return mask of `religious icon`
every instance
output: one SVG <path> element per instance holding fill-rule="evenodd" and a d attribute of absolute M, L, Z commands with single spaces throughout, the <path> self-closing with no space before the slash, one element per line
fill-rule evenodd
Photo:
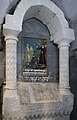
<path fill-rule="evenodd" d="M 23 67 L 24 71 L 29 70 L 31 71 L 32 69 L 33 71 L 40 70 L 46 70 L 47 68 L 47 40 L 45 39 L 31 38 L 26 38 L 28 37 L 24 38 L 23 37 L 22 48 L 22 54 L 23 58 L 22 56 L 23 60 L 22 58 Z"/>
<path fill-rule="evenodd" d="M 33 56 L 33 49 L 31 45 L 30 47 L 28 43 L 26 46 L 26 61 L 27 65 L 29 65 Z"/>

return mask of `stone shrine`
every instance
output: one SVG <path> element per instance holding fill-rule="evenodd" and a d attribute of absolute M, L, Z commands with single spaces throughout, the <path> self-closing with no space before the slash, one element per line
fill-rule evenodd
<path fill-rule="evenodd" d="M 73 108 L 73 100 L 74 96 L 73 95 L 70 91 L 69 80 L 69 47 L 71 42 L 74 41 L 74 33 L 73 29 L 70 29 L 68 23 L 65 18 L 63 13 L 54 3 L 49 0 L 21 0 L 21 1 L 18 5 L 13 15 L 7 14 L 6 16 L 5 23 L 3 26 L 3 33 L 5 37 L 6 47 L 6 85 L 4 89 L 3 104 L 3 114 L 4 120 L 8 120 L 12 119 L 13 120 L 46 120 L 69 120 L 70 118 L 70 114 Z M 17 42 L 21 40 L 19 40 L 22 35 L 24 27 L 24 21 L 31 20 L 29 19 L 36 21 L 36 20 L 42 22 L 42 24 L 46 26 L 49 32 L 49 36 L 48 40 L 44 35 L 44 33 L 42 37 L 43 41 L 45 37 L 47 40 L 47 44 L 43 43 L 44 48 L 46 44 L 48 48 L 48 53 L 44 55 L 48 58 L 47 63 L 48 64 L 44 63 L 45 66 L 36 64 L 39 67 L 35 66 L 30 66 L 31 61 L 28 61 L 26 67 L 25 66 L 25 72 L 22 73 L 24 67 L 19 66 L 18 59 L 23 55 L 18 53 L 17 54 Z M 55 84 L 53 77 L 52 79 L 52 75 L 51 70 L 53 71 L 51 64 L 49 64 L 49 60 L 54 58 L 50 57 L 51 44 L 57 44 L 56 45 L 55 49 L 58 50 L 59 48 L 59 54 L 57 51 L 59 58 L 57 56 L 59 63 L 59 68 L 57 64 L 57 68 L 59 72 L 58 77 L 56 77 L 57 81 Z M 42 52 L 37 50 L 39 54 Z M 19 44 L 18 42 L 18 45 L 23 45 L 21 44 L 23 43 Z M 27 43 L 23 44 L 27 46 Z M 30 70 L 30 67 L 34 67 L 33 69 L 31 68 Z M 23 60 L 19 60 L 22 65 L 21 61 Z M 32 36 L 34 38 L 35 36 L 36 35 Z M 21 51 L 24 48 L 22 47 Z M 24 77 L 24 73 L 25 75 L 25 80 Z M 38 36 L 35 37 L 39 38 Z M 25 41 L 27 41 L 26 38 Z M 30 45 L 32 45 L 31 42 Z M 27 66 L 28 69 L 26 69 Z M 49 38 L 49 43 L 48 41 Z M 36 74 L 37 71 L 37 76 Z"/>

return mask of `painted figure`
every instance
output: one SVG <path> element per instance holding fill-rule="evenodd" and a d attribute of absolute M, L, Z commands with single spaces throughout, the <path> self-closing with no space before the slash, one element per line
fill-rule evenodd
<path fill-rule="evenodd" d="M 41 46 L 36 49 L 39 50 L 40 50 L 39 63 L 41 66 L 42 67 L 46 67 L 46 45 L 42 44 Z"/>
<path fill-rule="evenodd" d="M 40 53 L 39 64 L 44 65 L 46 65 L 46 46 L 44 45 L 43 44 L 40 48 L 41 52 Z"/>
<path fill-rule="evenodd" d="M 30 47 L 28 43 L 27 45 L 26 48 L 26 61 L 27 65 L 29 65 L 33 56 L 34 51 L 31 45 Z"/>
<path fill-rule="evenodd" d="M 34 52 L 33 47 L 31 45 L 29 50 L 30 54 L 29 52 L 30 56 L 30 62 L 31 62 Z"/>

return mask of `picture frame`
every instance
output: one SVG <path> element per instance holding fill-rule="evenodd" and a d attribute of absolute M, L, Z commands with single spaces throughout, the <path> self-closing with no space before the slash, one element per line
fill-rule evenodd
<path fill-rule="evenodd" d="M 38 76 L 47 76 L 47 41 L 46 39 L 38 38 L 24 37 L 22 37 L 22 71 L 23 77 L 27 77 L 31 76 L 29 77 Z"/>

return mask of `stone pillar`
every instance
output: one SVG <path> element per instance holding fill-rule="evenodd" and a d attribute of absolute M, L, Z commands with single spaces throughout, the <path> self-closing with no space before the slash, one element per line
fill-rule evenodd
<path fill-rule="evenodd" d="M 60 93 L 64 94 L 68 94 L 69 90 L 70 92 L 69 81 L 69 43 L 63 43 L 59 44 L 59 87 Z"/>
<path fill-rule="evenodd" d="M 12 38 L 14 37 L 8 38 L 10 37 L 6 38 L 5 37 L 6 45 L 6 89 L 16 89 L 16 81 L 17 77 L 16 79 L 17 75 L 17 38 Z"/>
<path fill-rule="evenodd" d="M 19 111 L 21 106 L 20 105 L 20 101 L 19 97 L 17 93 L 17 41 L 18 41 L 16 31 L 14 33 L 14 29 L 13 32 L 10 30 L 9 31 L 7 30 L 4 31 L 8 31 L 4 33 L 5 37 L 6 45 L 6 85 L 4 94 L 3 99 L 3 111 L 5 116 L 8 112 L 11 116 L 10 112 L 11 113 L 14 111 Z M 8 33 L 10 34 L 7 34 Z"/>

